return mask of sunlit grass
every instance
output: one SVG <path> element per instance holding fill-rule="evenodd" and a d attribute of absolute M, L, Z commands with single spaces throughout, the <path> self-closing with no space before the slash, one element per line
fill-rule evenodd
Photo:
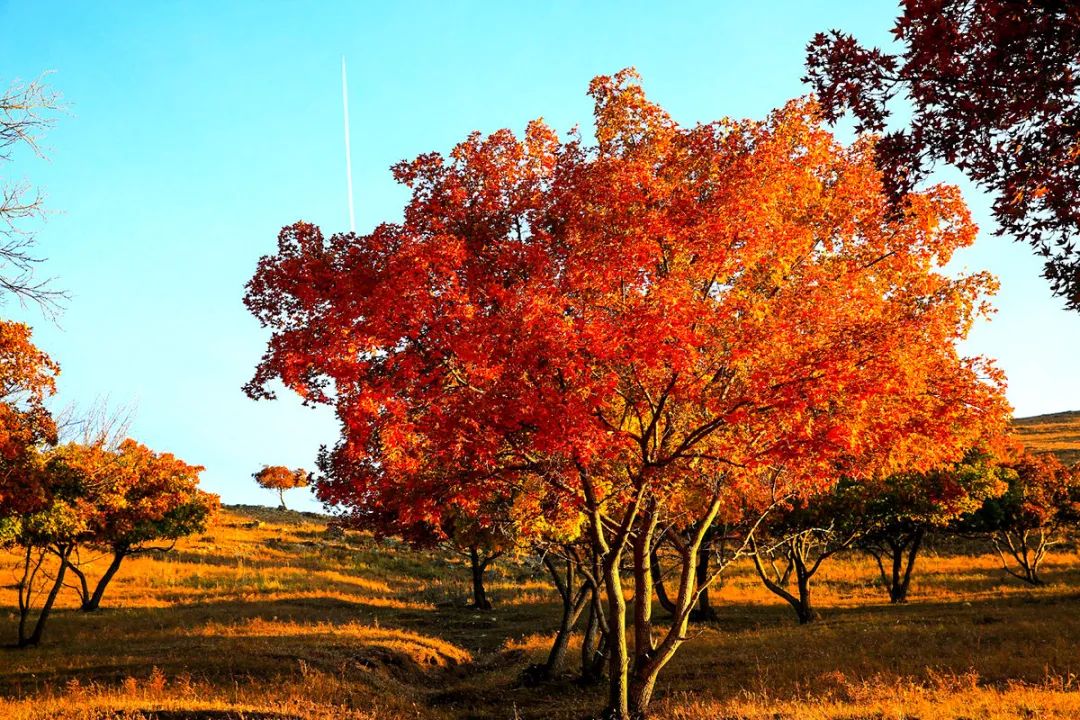
<path fill-rule="evenodd" d="M 571 643 L 565 680 L 528 688 L 518 681 L 526 665 L 544 660 L 558 619 L 556 596 L 535 564 L 497 563 L 488 584 L 496 609 L 482 613 L 466 608 L 469 578 L 463 557 L 435 551 L 416 552 L 357 533 L 330 535 L 319 517 L 265 510 L 225 510 L 206 533 L 180 542 L 173 554 L 138 557 L 125 564 L 97 614 L 76 613 L 74 593 L 66 593 L 39 649 L 0 652 L 0 718 L 147 719 L 157 710 L 174 712 L 170 720 L 223 717 L 385 720 L 392 718 L 581 718 L 602 705 L 603 687 L 581 687 L 572 683 L 578 642 Z M 662 674 L 656 709 L 658 718 L 909 720 L 1080 717 L 1076 677 L 1080 672 L 1080 554 L 1068 548 L 1049 557 L 1045 587 L 1029 588 L 1003 574 L 997 556 L 976 544 L 960 547 L 954 544 L 931 546 L 919 562 L 908 606 L 889 606 L 872 563 L 857 555 L 835 557 L 815 576 L 815 600 L 823 621 L 797 627 L 791 610 L 763 588 L 749 564 L 735 564 L 712 595 L 719 621 L 691 627 L 691 639 Z M 0 631 L 14 637 L 14 556 L 3 556 L 6 578 L 0 584 Z"/>

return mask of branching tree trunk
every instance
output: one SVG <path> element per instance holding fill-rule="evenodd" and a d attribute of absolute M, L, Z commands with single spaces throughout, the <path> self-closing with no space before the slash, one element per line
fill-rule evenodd
<path fill-rule="evenodd" d="M 24 555 L 23 573 L 18 586 L 18 607 L 19 613 L 18 636 L 18 648 L 37 646 L 41 641 L 46 623 L 58 595 L 64 584 L 65 573 L 68 566 L 68 559 L 74 547 L 66 544 L 47 548 L 39 548 L 28 546 Z M 58 568 L 32 630 L 28 633 L 29 620 L 32 613 L 34 596 L 38 593 L 35 589 L 39 576 L 44 575 L 44 566 L 48 557 L 53 554 L 59 558 Z"/>
<path fill-rule="evenodd" d="M 906 602 L 911 579 L 917 555 L 925 535 L 925 528 L 920 525 L 909 532 L 896 534 L 882 539 L 867 546 L 867 550 L 874 558 L 879 569 L 881 579 L 888 591 L 891 603 L 898 604 Z M 889 570 L 885 569 L 888 562 Z"/>
<path fill-rule="evenodd" d="M 651 624 L 652 573 L 649 565 L 650 551 L 657 524 L 656 507 L 650 505 L 639 520 L 634 540 L 634 564 L 635 598 L 648 598 L 646 602 L 635 602 L 635 641 L 633 671 L 629 680 L 628 695 L 628 718 L 644 717 L 648 710 L 659 674 L 685 640 L 690 614 L 704 588 L 697 585 L 697 572 L 699 556 L 704 539 L 721 505 L 720 495 L 716 495 L 687 541 L 681 538 L 678 533 L 668 532 L 667 537 L 675 548 L 680 561 L 678 590 L 671 624 L 658 642 L 653 640 Z"/>
<path fill-rule="evenodd" d="M 503 554 L 499 552 L 484 555 L 475 544 L 469 548 L 469 552 L 472 586 L 472 602 L 469 607 L 481 610 L 489 610 L 493 607 L 487 596 L 484 581 L 484 574 L 491 563 Z"/>
<path fill-rule="evenodd" d="M 799 624 L 808 624 L 819 618 L 811 602 L 811 580 L 826 559 L 850 546 L 855 538 L 854 534 L 838 537 L 831 528 L 804 530 L 783 539 L 772 548 L 762 548 L 754 538 L 750 538 L 751 554 L 757 573 L 769 590 L 789 603 L 795 611 Z M 796 593 L 788 590 L 789 581 L 793 572 L 796 580 Z M 784 558 L 783 571 L 776 565 L 774 557 L 777 553 Z"/>
<path fill-rule="evenodd" d="M 113 546 L 111 550 L 112 556 L 110 563 L 91 591 L 89 581 L 85 573 L 80 566 L 77 548 L 73 554 L 75 558 L 73 562 L 70 556 L 67 561 L 68 570 L 77 577 L 78 583 L 74 587 L 81 600 L 81 610 L 85 612 L 91 612 L 99 609 L 106 590 L 120 568 L 123 561 L 130 556 L 149 553 L 164 553 L 169 551 L 174 547 L 175 542 L 167 546 L 153 547 L 133 547 L 128 544 L 120 544 Z"/>
<path fill-rule="evenodd" d="M 722 574 L 712 576 L 710 569 L 713 553 L 713 542 L 717 533 L 715 525 L 707 531 L 699 555 L 696 570 L 697 586 L 705 589 L 699 594 L 697 605 L 691 612 L 690 621 L 711 621 L 716 619 L 716 614 L 710 602 L 709 586 L 721 586 Z M 658 548 L 654 548 L 649 560 L 651 569 L 653 587 L 660 606 L 670 615 L 674 615 L 676 606 L 667 591 Z"/>
<path fill-rule="evenodd" d="M 1001 559 L 1003 569 L 1010 575 L 1032 585 L 1040 585 L 1044 582 L 1039 576 L 1040 566 L 1048 551 L 1056 542 L 1052 540 L 1053 534 L 1052 529 L 1038 528 L 1033 530 L 1023 529 L 1014 531 L 1000 530 L 994 534 L 991 540 Z M 1020 570 L 1014 570 L 1010 565 L 1005 554 L 1006 548 Z"/>
<path fill-rule="evenodd" d="M 546 661 L 538 674 L 544 679 L 550 679 L 554 677 L 564 661 L 570 638 L 582 613 L 591 601 L 593 589 L 588 578 L 584 576 L 579 588 L 577 579 L 580 560 L 570 547 L 565 550 L 564 562 L 565 570 L 559 568 L 556 562 L 549 553 L 544 555 L 543 562 L 551 575 L 562 603 L 562 614 L 559 628 Z"/>
<path fill-rule="evenodd" d="M 599 682 L 603 677 L 605 664 L 607 657 L 607 627 L 604 611 L 603 600 L 594 583 L 590 598 L 586 626 L 582 640 L 581 655 L 581 672 L 580 679 L 583 684 L 593 684 Z"/>

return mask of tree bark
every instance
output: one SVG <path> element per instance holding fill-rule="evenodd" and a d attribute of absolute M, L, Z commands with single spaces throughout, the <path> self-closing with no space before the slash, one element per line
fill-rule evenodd
<path fill-rule="evenodd" d="M 481 610 L 492 610 L 492 605 L 487 597 L 484 582 L 484 572 L 494 557 L 490 556 L 485 559 L 481 559 L 477 546 L 469 547 L 470 555 L 470 564 L 471 568 L 473 601 L 470 607 Z"/>
<path fill-rule="evenodd" d="M 591 599 L 591 589 L 587 579 L 575 593 L 576 577 L 576 561 L 568 557 L 566 561 L 565 578 L 560 577 L 560 571 L 550 557 L 544 556 L 544 563 L 551 574 L 562 602 L 562 614 L 559 628 L 541 674 L 544 679 L 551 679 L 555 676 L 565 657 L 570 638 L 582 612 Z"/>
<path fill-rule="evenodd" d="M 123 560 L 128 555 L 128 550 L 123 548 L 118 548 L 114 550 L 113 558 L 109 566 L 96 585 L 93 593 L 88 599 L 84 601 L 81 609 L 86 612 L 91 612 L 97 610 L 100 606 L 102 598 L 107 587 L 119 569 Z"/>
<path fill-rule="evenodd" d="M 716 614 L 710 602 L 709 589 L 704 585 L 708 582 L 714 530 L 710 527 L 706 532 L 700 549 L 696 569 L 696 586 L 702 589 L 698 596 L 698 602 L 696 607 L 691 613 L 691 621 L 709 621 L 716 620 Z"/>
<path fill-rule="evenodd" d="M 1034 547 L 1031 547 L 1030 531 L 1026 530 L 1017 531 L 1015 537 L 1007 530 L 1000 530 L 997 537 L 992 538 L 992 542 L 1001 559 L 1004 570 L 1014 577 L 1036 587 L 1045 583 L 1038 575 L 1040 565 L 1052 543 L 1046 528 L 1040 528 L 1034 542 Z M 1003 542 L 1019 567 L 1019 572 L 1013 570 L 1009 565 L 1001 546 Z"/>
<path fill-rule="evenodd" d="M 916 558 L 926 531 L 920 527 L 914 533 L 908 545 L 906 561 L 902 575 L 899 579 L 899 584 L 897 585 L 894 578 L 894 591 L 891 595 L 891 603 L 906 603 Z M 899 556 L 903 557 L 904 551 L 902 547 Z"/>
<path fill-rule="evenodd" d="M 659 604 L 669 614 L 674 614 L 675 610 L 675 604 L 670 598 L 667 593 L 662 573 L 658 551 L 655 547 L 651 553 L 650 564 L 653 584 Z"/>
<path fill-rule="evenodd" d="M 646 717 L 659 674 L 685 640 L 690 614 L 698 599 L 697 572 L 699 555 L 704 536 L 713 522 L 720 507 L 720 496 L 713 497 L 708 509 L 688 541 L 677 540 L 674 535 L 668 535 L 672 542 L 677 542 L 676 548 L 680 558 L 679 590 L 676 602 L 676 611 L 672 619 L 672 623 L 658 643 L 651 643 L 646 652 L 635 651 L 635 663 L 628 689 L 627 708 L 628 714 L 623 717 L 635 719 Z M 650 518 L 651 512 L 643 518 L 638 530 L 639 534 L 651 536 L 651 528 L 655 528 L 655 518 Z M 651 579 L 651 574 L 645 569 L 635 568 L 635 579 L 642 578 L 647 584 Z M 635 633 L 650 640 L 651 636 L 639 630 Z"/>
<path fill-rule="evenodd" d="M 583 684 L 593 684 L 599 681 L 603 676 L 606 647 L 606 632 L 603 627 L 603 615 L 602 602 L 594 586 L 591 592 L 585 632 L 582 640 L 581 657 L 581 674 L 580 679 Z"/>
<path fill-rule="evenodd" d="M 917 556 L 926 532 L 921 525 L 905 537 L 889 537 L 884 542 L 885 546 L 871 552 L 877 562 L 882 580 L 888 590 L 891 603 L 896 604 L 906 603 L 912 575 Z M 890 561 L 890 571 L 887 573 L 881 555 L 886 554 Z"/>

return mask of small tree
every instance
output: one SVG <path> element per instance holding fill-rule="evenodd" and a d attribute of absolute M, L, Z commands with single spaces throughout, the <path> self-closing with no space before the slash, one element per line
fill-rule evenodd
<path fill-rule="evenodd" d="M 7 547 L 18 545 L 24 550 L 21 575 L 17 583 L 19 612 L 18 643 L 22 646 L 39 642 L 49 613 L 62 585 L 64 570 L 62 560 L 33 631 L 28 626 L 34 600 L 48 583 L 43 568 L 52 556 L 48 548 L 55 547 L 53 540 L 63 540 L 78 530 L 75 517 L 63 502 L 57 501 L 55 484 L 44 470 L 41 450 L 57 441 L 57 427 L 43 402 L 54 393 L 58 365 L 31 343 L 31 329 L 23 324 L 0 320 L 0 545 Z M 65 544 L 60 553 L 71 551 Z"/>
<path fill-rule="evenodd" d="M 762 539 L 751 538 L 752 557 L 756 571 L 768 589 L 791 605 L 800 624 L 810 623 L 819 617 L 811 602 L 811 581 L 825 560 L 850 547 L 860 534 L 861 529 L 851 514 L 850 484 L 844 483 L 832 491 L 809 498 L 798 498 L 775 510 L 766 519 L 761 531 Z M 794 593 L 788 587 L 792 574 L 797 582 Z"/>
<path fill-rule="evenodd" d="M 962 524 L 968 528 L 987 533 L 1001 559 L 1004 570 L 1014 577 L 1033 585 L 1043 584 L 1038 571 L 1049 549 L 1063 540 L 1064 530 L 1080 525 L 1080 467 L 1068 468 L 1053 455 L 1024 452 L 1009 464 L 1008 489 L 999 496 L 988 498 L 978 510 Z M 1016 570 L 1009 563 L 1010 556 L 1015 564 Z"/>
<path fill-rule="evenodd" d="M 277 491 L 281 509 L 288 510 L 284 498 L 284 492 L 289 489 L 307 487 L 311 482 L 311 474 L 302 469 L 292 470 L 283 466 L 265 466 L 260 470 L 252 475 L 260 487 Z"/>
<path fill-rule="evenodd" d="M 69 558 L 86 530 L 85 520 L 77 505 L 80 488 L 53 485 L 45 480 L 44 485 L 55 491 L 47 503 L 34 511 L 0 523 L 0 542 L 7 546 L 18 545 L 22 550 L 22 572 L 17 584 L 18 606 L 18 647 L 36 646 L 40 643 L 46 624 L 56 600 L 63 586 Z M 47 592 L 35 622 L 31 622 L 35 601 L 42 592 Z M 54 556 L 58 565 L 50 578 L 47 568 Z"/>
<path fill-rule="evenodd" d="M 218 505 L 217 496 L 198 489 L 199 474 L 204 468 L 188 464 L 168 453 L 157 453 L 131 439 L 126 439 L 113 451 L 99 444 L 87 445 L 72 443 L 50 452 L 47 465 L 54 474 L 68 476 L 70 485 L 80 484 L 85 487 L 83 514 L 87 528 L 78 545 L 111 554 L 110 564 L 91 589 L 89 580 L 80 566 L 78 547 L 67 559 L 67 565 L 79 581 L 78 590 L 84 611 L 95 611 L 100 605 L 104 592 L 126 558 L 144 553 L 169 551 L 178 539 L 203 530 Z"/>
<path fill-rule="evenodd" d="M 880 481 L 870 482 L 858 486 L 859 498 L 853 498 L 852 514 L 864 526 L 857 545 L 874 558 L 892 603 L 906 603 L 916 559 L 929 531 L 947 527 L 958 518 L 979 508 L 986 499 L 1004 493 L 1006 472 L 988 452 L 971 450 L 963 461 L 925 473 L 907 472 L 894 474 Z"/>

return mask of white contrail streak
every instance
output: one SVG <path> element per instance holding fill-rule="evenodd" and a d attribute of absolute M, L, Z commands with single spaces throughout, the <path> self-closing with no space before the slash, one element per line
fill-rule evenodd
<path fill-rule="evenodd" d="M 346 164 L 349 222 L 350 232 L 356 232 L 353 193 L 353 187 L 351 163 L 350 130 L 346 66 L 345 57 L 342 55 L 342 84 L 344 119 L 345 158 Z"/>

